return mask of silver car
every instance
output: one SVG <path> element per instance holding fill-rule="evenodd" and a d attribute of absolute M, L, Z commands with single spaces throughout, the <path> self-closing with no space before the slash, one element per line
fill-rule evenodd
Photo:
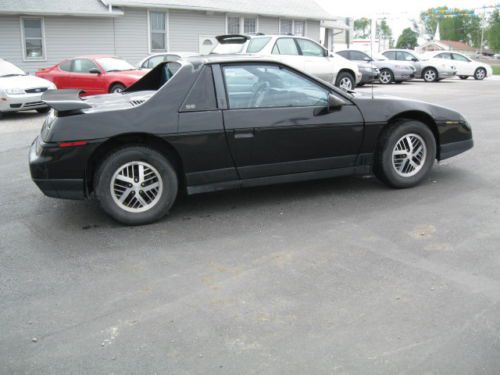
<path fill-rule="evenodd" d="M 367 83 L 374 80 L 373 78 L 373 68 L 378 72 L 376 79 L 383 84 L 388 84 L 393 82 L 398 83 L 410 80 L 414 77 L 415 69 L 408 63 L 393 61 L 389 60 L 383 56 L 379 56 L 373 59 L 367 54 L 361 51 L 355 50 L 343 50 L 336 53 L 352 61 L 357 62 L 363 74 L 361 84 Z"/>
<path fill-rule="evenodd" d="M 332 53 L 316 42 L 310 39 L 303 37 L 287 35 L 222 35 L 216 37 L 219 43 L 211 53 L 222 54 L 235 54 L 241 53 L 270 56 L 297 69 L 308 73 L 346 90 L 351 90 L 359 83 L 362 77 L 357 64 L 346 59 L 339 55 Z"/>
<path fill-rule="evenodd" d="M 454 77 L 457 73 L 456 67 L 448 62 L 434 58 L 426 60 L 422 60 L 414 51 L 401 49 L 391 49 L 383 52 L 382 55 L 391 60 L 395 60 L 403 62 L 410 62 L 415 68 L 415 78 L 421 78 L 428 82 L 436 82 L 448 78 Z"/>

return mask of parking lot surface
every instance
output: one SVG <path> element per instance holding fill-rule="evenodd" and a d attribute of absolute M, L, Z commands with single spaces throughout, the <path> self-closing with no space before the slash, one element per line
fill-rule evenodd
<path fill-rule="evenodd" d="M 97 203 L 54 200 L 43 195 L 30 180 L 27 158 L 28 146 L 39 131 L 44 117 L 35 113 L 10 114 L 0 121 L 0 320 L 0 374 L 9 374 L 353 374 L 497 374 L 500 370 L 500 124 L 500 80 L 453 80 L 432 84 L 420 82 L 374 87 L 374 94 L 389 94 L 428 101 L 460 111 L 473 126 L 475 149 L 436 165 L 425 183 L 413 189 L 391 190 L 373 178 L 351 177 L 182 197 L 169 216 L 157 224 L 140 227 L 119 226 L 100 211 Z M 370 93 L 370 86 L 359 90 Z"/>

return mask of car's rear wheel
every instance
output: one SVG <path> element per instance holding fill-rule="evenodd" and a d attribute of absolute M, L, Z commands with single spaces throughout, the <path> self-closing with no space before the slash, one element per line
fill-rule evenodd
<path fill-rule="evenodd" d="M 461 80 L 465 80 L 468 79 L 468 76 L 464 75 L 460 75 L 459 77 Z"/>
<path fill-rule="evenodd" d="M 436 155 L 436 142 L 433 133 L 428 126 L 419 121 L 408 119 L 403 119 L 396 122 L 384 130 L 380 138 L 375 160 L 374 171 L 377 177 L 391 187 L 400 188 L 406 188 L 414 186 L 418 184 L 426 177 L 433 165 Z"/>
<path fill-rule="evenodd" d="M 485 69 L 483 68 L 477 68 L 474 74 L 474 78 L 477 80 L 483 80 L 486 76 L 487 74 Z"/>
<path fill-rule="evenodd" d="M 423 71 L 422 76 L 425 82 L 437 82 L 439 77 L 438 74 L 437 70 L 433 68 L 427 68 Z"/>
<path fill-rule="evenodd" d="M 382 84 L 389 84 L 394 81 L 394 76 L 391 70 L 385 68 L 380 71 L 379 80 L 379 82 Z"/>
<path fill-rule="evenodd" d="M 40 108 L 36 109 L 37 112 L 42 114 L 44 113 L 48 113 L 50 110 L 50 108 L 48 107 L 44 107 L 46 108 Z"/>
<path fill-rule="evenodd" d="M 116 150 L 107 157 L 97 170 L 95 178 L 95 193 L 104 211 L 120 223 L 131 225 L 140 225 L 150 223 L 158 220 L 168 213 L 176 198 L 178 190 L 178 177 L 172 164 L 167 158 L 157 151 L 144 146 L 131 146 Z"/>
<path fill-rule="evenodd" d="M 338 76 L 337 77 L 335 85 L 340 88 L 346 90 L 351 90 L 354 88 L 355 84 L 354 78 L 350 73 L 346 72 L 340 72 Z"/>
<path fill-rule="evenodd" d="M 118 83 L 111 85 L 109 92 L 112 93 L 119 93 L 125 90 L 125 86 L 122 84 Z"/>

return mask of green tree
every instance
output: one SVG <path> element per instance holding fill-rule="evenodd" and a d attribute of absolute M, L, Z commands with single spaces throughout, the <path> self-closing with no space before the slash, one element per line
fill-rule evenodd
<path fill-rule="evenodd" d="M 481 21 L 479 16 L 459 9 L 454 9 L 443 6 L 435 9 L 445 12 L 442 14 L 436 14 L 430 9 L 421 13 L 420 18 L 424 25 L 426 32 L 431 35 L 434 35 L 438 22 L 439 22 L 441 40 L 446 40 L 463 41 L 475 47 L 479 47 L 481 36 Z"/>
<path fill-rule="evenodd" d="M 489 26 L 486 33 L 486 38 L 488 42 L 488 47 L 496 52 L 500 51 L 500 14 L 498 10 L 495 10 L 491 16 L 489 20 Z"/>
<path fill-rule="evenodd" d="M 361 38 L 363 39 L 369 37 L 370 33 L 371 23 L 370 19 L 366 18 L 362 18 L 354 20 L 353 26 L 354 32 L 356 38 Z"/>
<path fill-rule="evenodd" d="M 397 41 L 396 48 L 409 49 L 414 49 L 417 45 L 417 39 L 418 33 L 414 31 L 410 28 L 405 28 L 402 32 Z"/>

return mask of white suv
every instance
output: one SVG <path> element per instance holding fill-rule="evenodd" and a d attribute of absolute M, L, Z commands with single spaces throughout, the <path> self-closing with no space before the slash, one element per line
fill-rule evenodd
<path fill-rule="evenodd" d="M 288 35 L 223 35 L 215 37 L 219 43 L 212 51 L 213 54 L 253 54 L 267 56 L 272 56 L 278 60 L 291 66 L 297 69 L 308 73 L 346 90 L 352 90 L 361 81 L 362 76 L 356 63 L 350 61 L 338 55 L 331 53 L 318 43 L 308 38 Z"/>

